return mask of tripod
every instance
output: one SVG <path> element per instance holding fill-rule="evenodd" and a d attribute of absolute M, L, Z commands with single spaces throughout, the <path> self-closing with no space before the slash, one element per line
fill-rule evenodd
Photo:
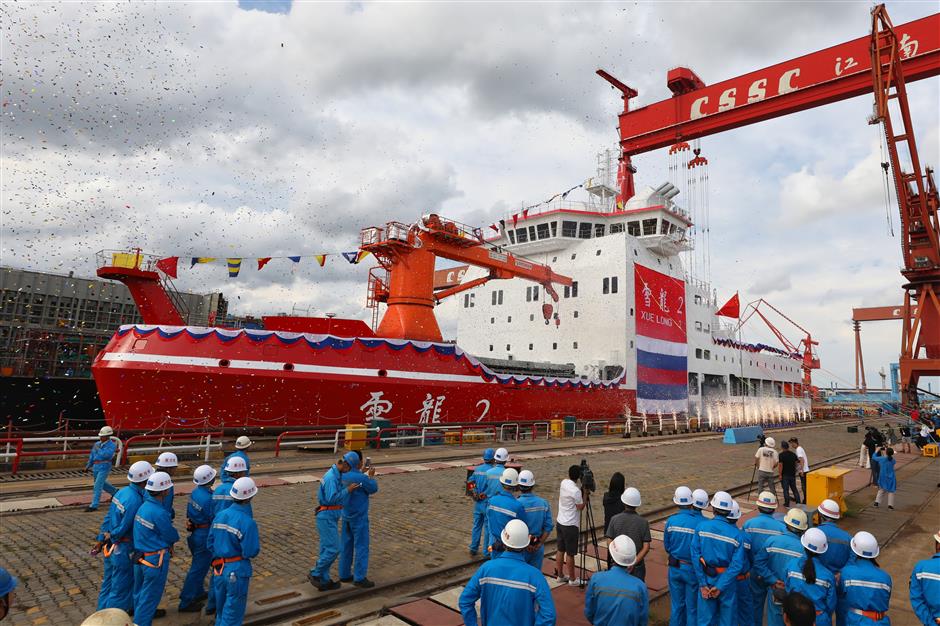
<path fill-rule="evenodd" d="M 585 506 L 581 513 L 580 528 L 587 530 L 580 533 L 579 538 L 580 570 L 582 575 L 587 571 L 586 564 L 586 559 L 589 546 L 593 546 L 594 554 L 599 570 L 601 567 L 601 562 L 599 558 L 599 548 L 593 512 L 590 500 L 590 491 L 585 490 L 584 495 Z M 582 577 L 580 587 L 584 588 L 586 582 Z"/>

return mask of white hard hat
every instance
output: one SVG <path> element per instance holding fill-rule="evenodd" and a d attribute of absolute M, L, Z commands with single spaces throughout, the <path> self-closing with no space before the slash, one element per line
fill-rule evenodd
<path fill-rule="evenodd" d="M 880 551 L 877 540 L 872 534 L 866 531 L 860 531 L 854 535 L 850 542 L 851 550 L 858 556 L 865 558 L 875 558 L 879 555 Z"/>
<path fill-rule="evenodd" d="M 506 468 L 502 473 L 499 480 L 502 485 L 512 487 L 516 486 L 519 482 L 519 473 L 514 469 L 510 468 Z"/>
<path fill-rule="evenodd" d="M 736 520 L 740 519 L 742 514 L 739 504 L 735 501 L 732 502 L 732 507 L 731 511 L 728 516 L 728 520 Z"/>
<path fill-rule="evenodd" d="M 774 448 L 776 444 L 775 439 L 772 437 L 767 437 L 765 440 L 765 446 L 767 447 Z"/>
<path fill-rule="evenodd" d="M 639 507 L 641 504 L 641 496 L 640 491 L 633 487 L 630 487 L 625 490 L 621 496 L 621 500 L 625 505 L 633 507 Z"/>
<path fill-rule="evenodd" d="M 722 491 L 717 491 L 714 495 L 711 501 L 712 508 L 729 512 L 732 511 L 734 499 L 726 492 Z"/>
<path fill-rule="evenodd" d="M 810 528 L 801 536 L 801 542 L 804 548 L 817 554 L 822 554 L 826 552 L 828 548 L 828 539 L 825 533 L 820 528 Z"/>
<path fill-rule="evenodd" d="M 130 482 L 135 483 L 139 483 L 144 482 L 152 476 L 155 471 L 152 465 L 146 461 L 137 461 L 130 466 L 127 477 Z"/>
<path fill-rule="evenodd" d="M 244 436 L 239 436 L 236 440 L 235 445 L 236 449 L 245 449 L 253 445 L 253 441 L 249 437 L 242 435 Z"/>
<path fill-rule="evenodd" d="M 495 453 L 494 457 L 496 462 L 504 462 L 508 460 L 509 454 L 508 450 L 505 448 L 498 448 Z"/>
<path fill-rule="evenodd" d="M 693 507 L 700 509 L 706 509 L 708 505 L 709 501 L 709 497 L 707 492 L 703 489 L 695 489 L 692 493 Z"/>
<path fill-rule="evenodd" d="M 676 505 L 682 506 L 691 505 L 693 502 L 692 490 L 685 486 L 680 486 L 675 491 L 673 501 Z"/>
<path fill-rule="evenodd" d="M 247 500 L 257 495 L 258 489 L 253 479 L 249 477 L 242 477 L 235 481 L 230 491 L 230 496 L 236 500 Z"/>
<path fill-rule="evenodd" d="M 133 626 L 132 618 L 123 610 L 116 608 L 109 608 L 95 612 L 84 620 L 80 626 Z"/>
<path fill-rule="evenodd" d="M 940 531 L 938 531 L 933 537 L 937 543 L 940 543 Z"/>
<path fill-rule="evenodd" d="M 794 529 L 804 531 L 808 528 L 808 519 L 806 513 L 802 509 L 796 508 L 791 508 L 786 514 L 784 518 L 784 523 Z"/>
<path fill-rule="evenodd" d="M 98 437 L 110 436 L 109 437 L 114 435 L 114 431 L 112 427 L 106 425 L 99 430 Z"/>
<path fill-rule="evenodd" d="M 831 499 L 826 499 L 817 507 L 817 511 L 824 516 L 831 519 L 840 519 L 841 515 L 841 510 L 839 504 L 835 501 Z"/>
<path fill-rule="evenodd" d="M 170 489 L 173 485 L 171 477 L 166 472 L 156 472 L 147 480 L 146 489 L 149 491 L 158 492 L 162 492 Z"/>
<path fill-rule="evenodd" d="M 524 487 L 533 487 L 535 484 L 535 478 L 533 473 L 529 470 L 524 470 L 519 473 L 518 480 L 518 485 Z"/>
<path fill-rule="evenodd" d="M 517 519 L 513 519 L 508 522 L 501 533 L 500 538 L 503 544 L 510 548 L 520 550 L 525 548 L 529 545 L 530 541 L 529 529 L 524 521 Z"/>
<path fill-rule="evenodd" d="M 202 465 L 197 467 L 193 475 L 193 482 L 197 485 L 204 485 L 211 482 L 216 477 L 217 473 L 215 469 L 208 465 Z"/>
<path fill-rule="evenodd" d="M 777 504 L 777 499 L 774 493 L 769 491 L 764 491 L 759 494 L 755 504 L 759 507 L 776 509 Z"/>
<path fill-rule="evenodd" d="M 625 535 L 619 535 L 611 541 L 608 547 L 608 551 L 615 562 L 622 566 L 627 567 L 633 566 L 636 562 L 637 554 L 636 546 L 633 540 L 629 537 Z"/>
<path fill-rule="evenodd" d="M 243 472 L 247 471 L 247 467 L 244 458 L 237 456 L 232 456 L 227 459 L 224 469 L 224 471 L 231 473 Z"/>
<path fill-rule="evenodd" d="M 178 459 L 175 453 L 169 452 L 162 452 L 159 456 L 155 464 L 158 467 L 170 468 L 178 466 Z"/>

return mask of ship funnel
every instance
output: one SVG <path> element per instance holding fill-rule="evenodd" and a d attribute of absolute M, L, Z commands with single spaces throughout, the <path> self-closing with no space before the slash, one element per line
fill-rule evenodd
<path fill-rule="evenodd" d="M 664 183 L 654 190 L 654 194 L 659 195 L 666 200 L 670 200 L 680 193 L 680 191 L 674 184 L 667 182 Z"/>
<path fill-rule="evenodd" d="M 664 199 L 671 200 L 680 193 L 680 189 L 677 188 L 673 186 L 673 188 L 664 194 L 663 195 Z"/>

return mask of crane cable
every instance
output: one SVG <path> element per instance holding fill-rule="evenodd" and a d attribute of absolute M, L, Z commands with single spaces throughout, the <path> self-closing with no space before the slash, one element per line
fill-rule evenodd
<path fill-rule="evenodd" d="M 892 239 L 895 235 L 893 225 L 893 220 L 891 216 L 890 199 L 890 185 L 888 173 L 889 173 L 890 165 L 885 156 L 885 146 L 886 138 L 883 132 L 879 132 L 879 143 L 881 155 L 881 160 L 880 164 L 883 172 L 882 183 L 884 198 L 888 231 Z"/>

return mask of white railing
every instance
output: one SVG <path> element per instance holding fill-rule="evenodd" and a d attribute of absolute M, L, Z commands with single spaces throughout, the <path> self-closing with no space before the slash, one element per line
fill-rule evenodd
<path fill-rule="evenodd" d="M 500 425 L 499 434 L 499 441 L 505 441 L 508 439 L 505 437 L 504 430 L 508 427 L 514 429 L 514 436 L 513 441 L 519 441 L 519 431 L 520 427 L 518 423 L 507 423 Z"/>
<path fill-rule="evenodd" d="M 101 438 L 97 436 L 71 436 L 67 437 L 51 437 L 47 438 L 35 437 L 22 439 L 24 444 L 31 443 L 55 443 L 62 442 L 62 449 L 63 453 L 68 452 L 69 448 L 69 442 L 76 441 L 97 441 Z M 122 454 L 124 443 L 117 437 L 113 436 L 109 438 L 116 443 L 116 451 L 115 458 L 119 460 Z M 16 455 L 9 453 L 9 444 L 7 444 L 7 454 L 3 455 L 4 457 Z M 115 465 L 119 462 L 115 460 Z"/>
<path fill-rule="evenodd" d="M 210 453 L 212 449 L 217 449 L 221 450 L 222 444 L 221 439 L 215 443 L 212 442 L 212 436 L 200 437 L 200 442 L 197 444 L 175 445 L 166 445 L 173 443 L 160 440 L 157 446 L 141 447 L 133 449 L 133 453 L 138 454 L 146 452 L 161 452 L 168 451 L 172 452 L 204 449 L 203 459 L 204 463 L 209 461 Z M 129 447 L 128 455 L 132 454 Z"/>

